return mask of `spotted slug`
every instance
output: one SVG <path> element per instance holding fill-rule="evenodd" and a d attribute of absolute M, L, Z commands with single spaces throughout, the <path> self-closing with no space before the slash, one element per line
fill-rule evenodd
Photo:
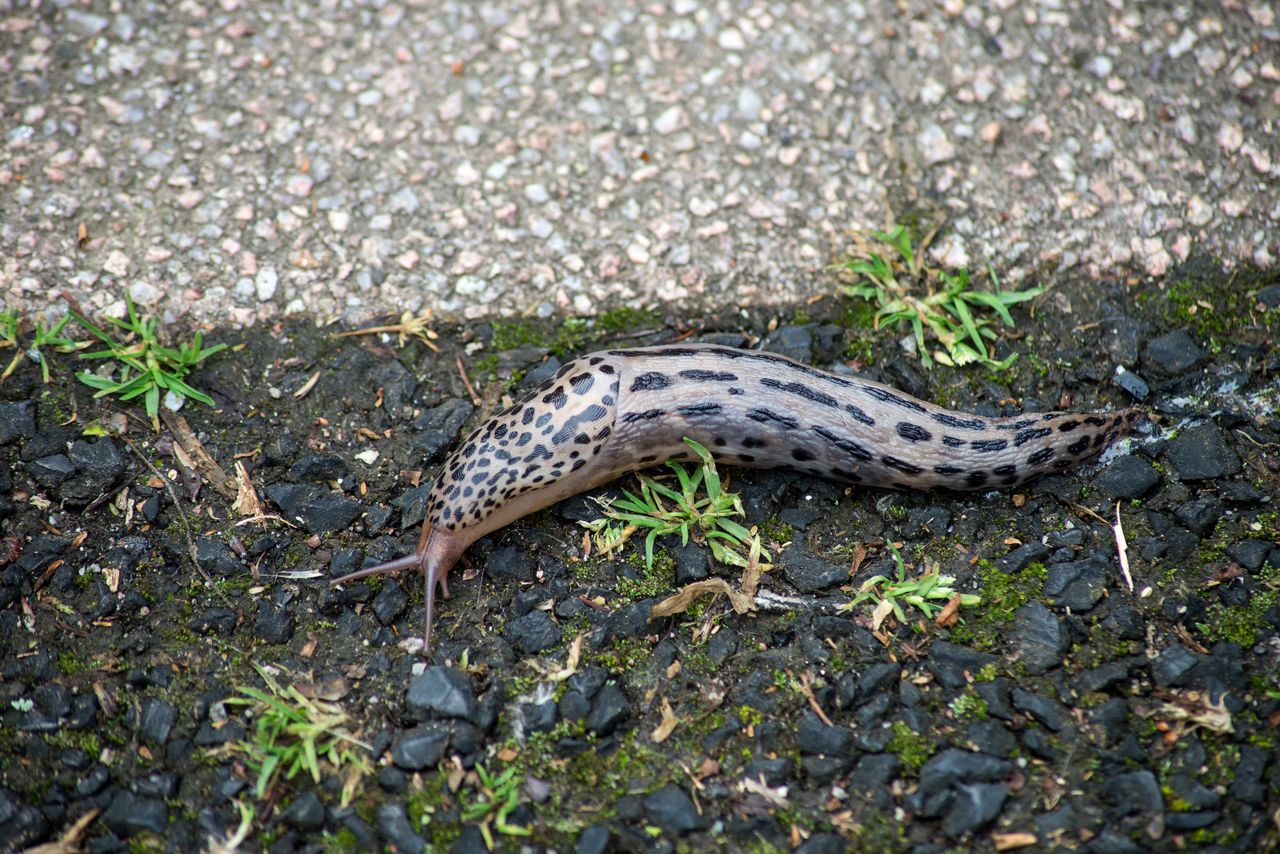
<path fill-rule="evenodd" d="M 635 470 L 670 459 L 693 460 L 685 436 L 704 445 L 723 463 L 754 467 L 780 467 L 852 483 L 888 488 L 973 490 L 1017 485 L 1044 473 L 1060 471 L 1095 455 L 1141 418 L 1138 409 L 1102 414 L 1052 412 L 990 419 L 943 409 L 876 382 L 831 374 L 776 354 L 709 345 L 678 345 L 602 351 L 572 360 L 523 400 L 482 423 L 448 459 L 429 494 L 426 515 L 414 554 L 334 579 L 336 585 L 377 573 L 420 568 L 426 581 L 424 653 L 429 649 L 437 588 L 448 599 L 447 573 L 472 542 L 528 514 Z"/>

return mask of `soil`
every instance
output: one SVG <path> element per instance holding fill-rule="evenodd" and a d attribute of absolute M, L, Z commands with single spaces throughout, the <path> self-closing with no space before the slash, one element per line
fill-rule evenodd
<path fill-rule="evenodd" d="M 888 334 L 871 333 L 859 306 L 833 297 L 783 315 L 750 310 L 713 319 L 621 311 L 593 321 L 507 322 L 438 330 L 437 351 L 389 336 L 339 338 L 303 319 L 254 330 L 209 329 L 204 340 L 232 344 L 189 378 L 216 403 L 182 408 L 194 442 L 171 416 L 156 434 L 139 406 L 94 398 L 63 355 L 48 386 L 26 360 L 0 391 L 0 850 L 17 850 L 80 832 L 87 851 L 195 850 L 244 828 L 244 851 L 399 850 L 561 850 L 1014 850 L 1159 851 L 1280 849 L 1280 362 L 1276 274 L 1224 271 L 1199 258 L 1157 283 L 1069 281 L 1040 299 L 999 346 L 1020 356 L 1008 371 L 925 369 Z M 703 598 L 681 616 L 647 622 L 652 604 L 709 571 L 736 585 L 740 571 L 710 564 L 705 545 L 662 541 L 654 571 L 645 569 L 638 541 L 611 558 L 589 550 L 578 521 L 600 515 L 598 505 L 579 495 L 479 542 L 451 578 L 452 599 L 439 604 L 430 658 L 411 651 L 422 626 L 420 578 L 383 576 L 332 589 L 329 578 L 412 551 L 430 479 L 460 436 L 567 358 L 597 348 L 684 338 L 764 346 L 825 368 L 842 367 L 951 407 L 993 416 L 1035 409 L 1147 407 L 1150 425 L 1092 466 L 1008 492 L 933 494 L 863 490 L 786 472 L 723 471 L 774 558 L 755 613 L 736 615 L 724 598 Z M 270 691 L 265 672 L 281 689 L 342 709 L 353 761 L 273 780 L 259 795 L 252 744 L 264 741 L 244 688 Z M 933 563 L 982 600 L 945 627 L 912 608 L 874 629 L 871 602 L 838 612 L 867 577 L 894 572 L 886 541 L 896 542 L 911 576 Z M 234 493 L 239 465 L 262 506 L 243 517 Z M 1131 587 L 1117 559 L 1116 516 L 1125 535 Z"/>

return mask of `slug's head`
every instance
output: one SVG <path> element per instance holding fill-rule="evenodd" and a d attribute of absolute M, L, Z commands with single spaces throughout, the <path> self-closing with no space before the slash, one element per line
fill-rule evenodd
<path fill-rule="evenodd" d="M 345 575 L 330 582 L 335 586 L 372 575 L 415 568 L 419 568 L 423 574 L 425 585 L 425 622 L 423 655 L 429 654 L 433 622 L 436 590 L 447 600 L 450 596 L 446 575 L 473 539 L 448 530 L 438 529 L 427 520 L 423 525 L 417 548 L 413 554 Z"/>

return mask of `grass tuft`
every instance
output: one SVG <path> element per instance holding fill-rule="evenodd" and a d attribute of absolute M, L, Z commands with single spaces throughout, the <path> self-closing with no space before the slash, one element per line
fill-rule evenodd
<path fill-rule="evenodd" d="M 994 270 L 987 268 L 994 290 L 976 290 L 966 269 L 953 272 L 924 265 L 924 252 L 936 229 L 917 246 L 906 227 L 898 224 L 886 232 L 871 232 L 874 243 L 859 236 L 853 251 L 839 266 L 854 278 L 844 289 L 846 294 L 875 303 L 878 307 L 872 321 L 873 328 L 911 326 L 922 362 L 931 367 L 934 361 L 950 366 L 979 363 L 1001 371 L 1013 363 L 1016 353 L 1002 360 L 995 359 L 990 344 L 997 336 L 991 312 L 1009 328 L 1016 326 L 1008 308 L 1036 297 L 1044 291 L 1039 287 L 1018 291 L 1003 291 Z M 927 336 L 939 342 L 931 353 Z"/>
<path fill-rule="evenodd" d="M 215 405 L 212 398 L 186 383 L 184 379 L 192 369 L 209 357 L 226 348 L 225 343 L 203 348 L 201 333 L 197 332 L 192 342 L 183 342 L 177 349 L 161 346 L 157 333 L 157 321 L 154 317 L 139 318 L 128 292 L 125 293 L 128 319 L 106 318 L 111 324 L 128 333 L 125 340 L 134 339 L 131 343 L 119 342 L 73 307 L 69 315 L 80 325 L 107 345 L 105 349 L 84 354 L 82 358 L 112 360 L 121 363 L 119 380 L 86 371 L 79 372 L 76 377 L 83 383 L 99 391 L 93 396 L 117 395 L 123 402 L 142 396 L 154 430 L 159 433 L 158 411 L 162 390 L 179 399 L 191 398 L 209 406 Z"/>
<path fill-rule="evenodd" d="M 675 461 L 666 462 L 678 480 L 678 491 L 650 477 L 642 476 L 639 496 L 624 490 L 624 497 L 605 505 L 605 518 L 584 524 L 596 534 L 596 547 L 606 554 L 619 547 L 636 532 L 647 531 L 645 542 L 645 567 L 653 569 L 655 540 L 660 536 L 678 533 L 684 546 L 693 535 L 695 541 L 704 541 L 710 548 L 714 557 L 722 563 L 743 568 L 749 566 L 752 550 L 767 562 L 771 556 L 758 545 L 758 534 L 733 519 L 745 515 L 738 494 L 724 490 L 713 456 L 705 447 L 686 437 L 685 442 L 701 462 L 692 470 Z M 705 496 L 698 495 L 704 488 Z"/>
<path fill-rule="evenodd" d="M 229 698 L 224 702 L 249 707 L 258 721 L 253 736 L 233 744 L 232 749 L 244 754 L 256 774 L 255 795 L 261 799 L 280 779 L 291 780 L 301 771 L 306 770 L 317 785 L 321 780 L 321 761 L 325 762 L 343 775 L 342 805 L 349 804 L 361 779 L 373 771 L 368 755 L 369 746 L 356 739 L 345 727 L 349 715 L 336 703 L 306 697 L 294 686 L 284 687 L 263 667 L 254 662 L 254 667 L 267 685 L 268 692 L 248 685 L 237 689 L 242 696 Z"/>
<path fill-rule="evenodd" d="M 914 607 L 923 613 L 927 619 L 933 620 L 953 597 L 958 595 L 960 607 L 980 604 L 982 600 L 979 595 L 958 593 L 954 588 L 956 578 L 941 573 L 937 562 L 927 561 L 924 573 L 917 578 L 907 580 L 904 560 L 893 542 L 887 542 L 896 568 L 895 578 L 877 574 L 863 582 L 853 600 L 838 607 L 838 610 L 846 612 L 869 600 L 875 602 L 876 629 L 888 613 L 892 613 L 900 624 L 907 625 L 904 605 Z"/>

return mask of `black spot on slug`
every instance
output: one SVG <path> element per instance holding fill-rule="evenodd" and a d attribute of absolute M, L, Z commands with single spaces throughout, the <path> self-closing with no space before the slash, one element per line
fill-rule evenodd
<path fill-rule="evenodd" d="M 660 409 L 652 409 L 639 413 L 627 413 L 622 419 L 624 423 L 632 423 L 637 421 L 654 419 L 665 415 L 665 411 Z"/>
<path fill-rule="evenodd" d="M 1102 426 L 1106 424 L 1106 419 L 1098 416 L 1091 416 L 1093 415 L 1083 418 L 1084 423 L 1094 426 Z"/>
<path fill-rule="evenodd" d="M 681 406 L 676 409 L 678 413 L 691 416 L 703 416 L 715 414 L 721 412 L 722 408 L 722 404 L 712 403 L 700 403 Z"/>
<path fill-rule="evenodd" d="M 569 382 L 573 389 L 574 393 L 580 395 L 585 393 L 591 388 L 594 383 L 594 377 L 591 373 L 587 372 L 569 378 Z"/>
<path fill-rule="evenodd" d="M 992 474 L 999 476 L 1005 476 L 1005 477 L 1016 474 L 1016 465 L 1011 464 L 1007 464 L 992 468 Z"/>
<path fill-rule="evenodd" d="M 1058 427 L 1058 430 L 1063 433 L 1070 432 L 1079 426 L 1080 421 L 1073 419 L 1062 422 Z"/>
<path fill-rule="evenodd" d="M 1025 418 L 1016 421 L 1005 423 L 996 424 L 996 429 L 1004 431 L 1015 431 L 1024 429 L 1031 426 L 1035 423 L 1035 419 L 1029 419 Z"/>
<path fill-rule="evenodd" d="M 745 393 L 743 389 L 736 387 L 730 387 L 727 392 L 731 395 L 741 395 Z"/>
<path fill-rule="evenodd" d="M 945 435 L 944 436 L 942 441 L 945 446 L 955 448 L 963 447 L 968 443 L 964 440 L 956 437 Z"/>
<path fill-rule="evenodd" d="M 521 420 L 523 425 L 527 425 L 531 423 L 535 414 L 534 408 L 530 406 L 525 408 Z"/>
<path fill-rule="evenodd" d="M 814 459 L 814 455 L 806 449 L 800 448 L 796 448 L 791 451 L 791 455 L 794 460 L 801 462 L 809 461 Z"/>
<path fill-rule="evenodd" d="M 977 487 L 986 483 L 987 479 L 987 474 L 982 471 L 972 471 L 965 478 L 966 484 L 972 487 Z"/>
<path fill-rule="evenodd" d="M 899 422 L 896 427 L 896 432 L 903 438 L 913 442 L 928 441 L 932 440 L 932 434 L 923 428 L 915 424 L 907 422 Z"/>
<path fill-rule="evenodd" d="M 1043 464 L 1053 457 L 1056 450 L 1052 447 L 1048 447 L 1035 452 L 1027 458 L 1027 463 L 1033 466 Z"/>
<path fill-rule="evenodd" d="M 983 430 L 987 429 L 987 425 L 985 421 L 977 418 L 971 418 L 967 419 L 958 417 L 947 413 L 932 413 L 931 418 L 935 421 L 949 427 L 960 429 L 979 430 Z"/>
<path fill-rule="evenodd" d="M 922 413 L 926 411 L 925 407 L 917 401 L 901 396 L 887 389 L 876 386 L 863 386 L 861 390 L 869 396 L 879 401 L 895 405 L 905 409 Z"/>
<path fill-rule="evenodd" d="M 562 388 L 558 387 L 546 395 L 542 399 L 543 403 L 549 404 L 559 411 L 567 402 L 567 396 Z"/>
<path fill-rule="evenodd" d="M 871 453 L 860 444 L 850 439 L 841 436 L 823 427 L 813 427 L 814 432 L 848 455 L 864 462 L 870 462 L 873 458 Z"/>
<path fill-rule="evenodd" d="M 1015 447 L 1019 447 L 1028 442 L 1046 436 L 1051 435 L 1052 431 L 1050 428 L 1035 428 L 1021 430 L 1015 435 L 1014 442 Z"/>
<path fill-rule="evenodd" d="M 923 470 L 922 468 L 895 457 L 886 455 L 881 457 L 881 462 L 886 466 L 910 475 L 920 474 Z"/>
<path fill-rule="evenodd" d="M 762 408 L 756 408 L 746 412 L 746 417 L 754 421 L 761 423 L 775 422 L 781 425 L 787 429 L 795 430 L 799 427 L 798 421 L 794 418 L 776 413 L 768 409 Z"/>
<path fill-rule="evenodd" d="M 1084 436 L 1067 447 L 1067 452 L 1074 455 L 1082 454 L 1089 449 L 1090 443 L 1090 436 Z"/>
<path fill-rule="evenodd" d="M 672 383 L 671 379 L 666 375 L 659 372 L 649 372 L 639 375 L 635 378 L 629 390 L 633 392 L 641 391 L 660 390 L 669 387 Z"/>
<path fill-rule="evenodd" d="M 975 440 L 970 442 L 970 446 L 975 450 L 988 453 L 1001 451 L 1008 447 L 1008 441 L 1004 439 L 996 439 L 992 440 Z"/>
<path fill-rule="evenodd" d="M 946 464 L 935 466 L 933 470 L 935 473 L 945 475 L 955 475 L 962 474 L 964 470 L 956 466 Z"/>
<path fill-rule="evenodd" d="M 869 426 L 874 426 L 876 422 L 873 418 L 866 414 L 866 412 L 856 405 L 850 404 L 845 404 L 844 411 L 859 422 Z"/>
<path fill-rule="evenodd" d="M 729 372 L 716 371 L 697 369 L 686 369 L 678 372 L 678 376 L 684 379 L 700 382 L 732 382 L 738 379 L 737 375 Z"/>
<path fill-rule="evenodd" d="M 750 463 L 755 461 L 755 457 L 753 455 L 742 453 L 738 454 L 738 460 L 746 463 Z"/>
<path fill-rule="evenodd" d="M 748 436 L 742 439 L 742 446 L 749 449 L 762 448 L 767 446 L 766 440 L 754 437 Z"/>
<path fill-rule="evenodd" d="M 773 378 L 765 377 L 760 380 L 760 384 L 768 388 L 794 394 L 816 403 L 833 408 L 839 407 L 838 401 L 833 396 L 817 390 L 798 382 L 785 383 Z"/>

